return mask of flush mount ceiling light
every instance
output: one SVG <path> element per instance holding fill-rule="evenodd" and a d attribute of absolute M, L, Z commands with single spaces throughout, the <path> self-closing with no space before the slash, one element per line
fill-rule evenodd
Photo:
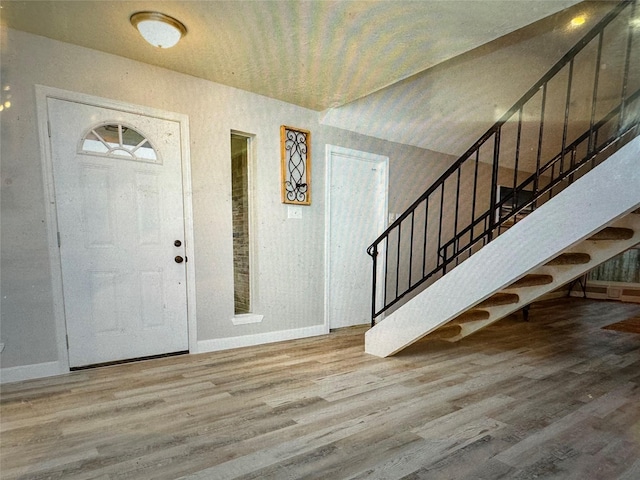
<path fill-rule="evenodd" d="M 130 18 L 131 23 L 139 32 L 146 41 L 152 45 L 161 48 L 170 48 L 177 44 L 180 39 L 187 33 L 186 27 L 179 21 L 162 13 L 145 11 L 133 14 Z"/>

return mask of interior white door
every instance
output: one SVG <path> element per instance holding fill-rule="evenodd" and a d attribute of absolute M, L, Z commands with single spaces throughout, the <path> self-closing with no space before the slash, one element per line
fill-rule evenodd
<path fill-rule="evenodd" d="M 388 158 L 378 155 L 335 147 L 329 147 L 327 152 L 328 172 L 327 185 L 328 191 L 327 200 L 329 213 L 328 228 L 326 306 L 330 329 L 369 323 L 371 318 L 372 274 L 372 259 L 366 252 L 367 248 L 384 229 L 387 207 L 387 178 Z"/>
<path fill-rule="evenodd" d="M 59 237 L 64 303 L 70 366 L 74 367 L 188 350 L 187 308 L 180 127 L 178 122 L 58 99 L 49 98 L 47 103 Z"/>

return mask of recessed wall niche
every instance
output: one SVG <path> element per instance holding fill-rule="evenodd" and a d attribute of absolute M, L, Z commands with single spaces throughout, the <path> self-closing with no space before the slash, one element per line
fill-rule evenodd
<path fill-rule="evenodd" d="M 234 287 L 234 311 L 235 315 L 251 313 L 250 249 L 249 210 L 249 187 L 248 148 L 249 138 L 241 135 L 231 134 L 231 162 L 233 245 Z"/>

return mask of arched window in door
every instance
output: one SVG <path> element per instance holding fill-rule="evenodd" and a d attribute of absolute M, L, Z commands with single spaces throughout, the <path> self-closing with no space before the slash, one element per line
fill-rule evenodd
<path fill-rule="evenodd" d="M 152 163 L 161 163 L 158 153 L 146 136 L 143 135 L 131 127 L 120 123 L 110 123 L 99 125 L 91 128 L 82 139 L 79 151 L 82 153 L 107 157 L 112 157 Z"/>

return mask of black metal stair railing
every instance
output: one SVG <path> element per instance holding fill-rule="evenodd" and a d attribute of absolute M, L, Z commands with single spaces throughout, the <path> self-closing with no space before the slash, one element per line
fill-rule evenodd
<path fill-rule="evenodd" d="M 377 317 L 423 288 L 469 257 L 529 212 L 547 201 L 592 168 L 602 162 L 611 151 L 640 132 L 640 10 L 637 6 L 638 0 L 623 0 L 590 31 L 430 187 L 366 249 L 373 260 L 372 325 Z"/>

